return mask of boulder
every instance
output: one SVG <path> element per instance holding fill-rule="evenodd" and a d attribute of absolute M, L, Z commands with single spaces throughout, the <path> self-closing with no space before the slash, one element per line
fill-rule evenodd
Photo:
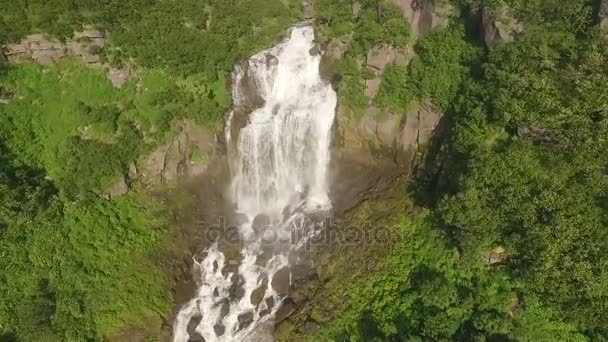
<path fill-rule="evenodd" d="M 118 68 L 110 67 L 106 75 L 107 79 L 111 82 L 113 86 L 117 88 L 121 88 L 124 83 L 129 79 L 131 75 L 131 71 L 127 68 Z"/>
<path fill-rule="evenodd" d="M 105 191 L 106 196 L 109 198 L 114 198 L 119 197 L 125 194 L 129 191 L 128 181 L 127 181 L 126 177 L 122 176 L 112 185 L 112 186 Z"/>
<path fill-rule="evenodd" d="M 502 262 L 506 259 L 507 255 L 507 253 L 503 246 L 499 246 L 497 247 L 496 247 L 491 251 L 487 257 L 487 263 L 490 265 L 494 265 Z"/>
<path fill-rule="evenodd" d="M 484 7 L 482 11 L 482 30 L 485 43 L 488 48 L 493 48 L 502 43 L 512 42 L 515 38 L 515 36 L 523 31 L 523 25 L 511 14 L 511 10 L 508 6 L 504 5 L 497 8 L 491 9 L 488 7 Z"/>
<path fill-rule="evenodd" d="M 354 1 L 351 6 L 351 9 L 353 17 L 358 17 L 360 13 L 362 6 L 360 2 L 358 1 Z"/>

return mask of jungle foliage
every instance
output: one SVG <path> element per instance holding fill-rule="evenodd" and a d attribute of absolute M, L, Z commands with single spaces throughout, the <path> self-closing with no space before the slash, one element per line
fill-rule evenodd
<path fill-rule="evenodd" d="M 17 41 L 32 32 L 44 32 L 61 41 L 92 25 L 108 34 L 106 47 L 100 51 L 103 63 L 130 67 L 136 72 L 119 90 L 105 78 L 105 71 L 70 62 L 44 67 L 32 64 L 9 65 L 0 51 L 0 254 L 0 341 L 102 341 L 126 326 L 141 326 L 161 320 L 170 310 L 168 290 L 171 270 L 166 267 L 173 229 L 168 226 L 165 209 L 136 188 L 120 198 L 106 199 L 105 190 L 129 170 L 129 165 L 141 159 L 173 135 L 178 122 L 188 120 L 215 130 L 230 105 L 229 82 L 231 69 L 240 59 L 275 42 L 300 12 L 300 3 L 280 0 L 204 1 L 119 0 L 101 1 L 0 0 L 0 45 Z"/>
<path fill-rule="evenodd" d="M 414 235 L 382 258 L 377 271 L 360 273 L 359 279 L 335 287 L 348 293 L 349 303 L 342 305 L 338 294 L 332 303 L 345 312 L 344 318 L 330 317 L 327 325 L 317 337 L 328 340 L 365 341 L 487 340 L 492 341 L 607 341 L 608 331 L 605 323 L 608 301 L 607 273 L 608 267 L 608 221 L 608 160 L 606 156 L 608 104 L 608 34 L 595 26 L 593 1 L 478 1 L 453 1 L 464 12 L 484 6 L 493 11 L 506 4 L 525 29 L 515 40 L 492 49 L 480 48 L 476 30 L 466 31 L 456 20 L 446 29 L 438 29 L 415 43 L 416 56 L 408 66 L 389 65 L 374 104 L 395 112 L 404 112 L 411 101 L 428 99 L 444 110 L 451 129 L 438 151 L 420 172 L 414 187 L 420 204 L 428 207 L 429 214 L 414 221 L 402 220 L 396 231 Z M 505 251 L 497 263 L 488 264 L 489 253 L 499 247 Z M 312 319 L 324 323 L 327 318 L 313 309 Z"/>

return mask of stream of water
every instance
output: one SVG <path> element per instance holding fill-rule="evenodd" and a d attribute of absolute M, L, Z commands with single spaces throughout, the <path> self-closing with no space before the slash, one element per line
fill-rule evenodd
<path fill-rule="evenodd" d="M 237 66 L 233 74 L 233 98 L 236 109 L 243 100 L 243 77 L 253 78 L 257 93 L 263 100 L 263 105 L 249 114 L 247 124 L 235 134 L 231 126 L 234 113 L 230 113 L 226 125 L 226 140 L 230 146 L 228 155 L 232 177 L 231 196 L 242 221 L 239 227 L 241 246 L 238 270 L 226 273 L 227 259 L 218 244 L 210 245 L 201 261 L 194 260 L 195 273 L 200 276 L 197 295 L 180 310 L 174 326 L 174 342 L 187 342 L 190 338 L 187 325 L 196 317 L 201 320 L 194 329 L 206 342 L 223 341 L 251 341 L 260 324 L 272 322 L 284 296 L 271 286 L 276 273 L 290 265 L 290 260 L 301 244 L 294 243 L 292 238 L 294 229 L 307 232 L 307 217 L 332 208 L 328 195 L 328 173 L 332 127 L 335 114 L 336 94 L 329 83 L 322 80 L 319 74 L 320 54 L 314 52 L 314 29 L 309 23 L 294 26 L 285 40 L 274 47 L 252 56 L 245 67 Z M 255 302 L 252 298 L 255 291 L 263 294 L 263 300 Z M 270 245 L 272 249 L 271 257 L 259 258 Z M 234 287 L 239 286 L 239 297 L 234 296 Z M 263 230 L 256 223 L 263 222 Z"/>

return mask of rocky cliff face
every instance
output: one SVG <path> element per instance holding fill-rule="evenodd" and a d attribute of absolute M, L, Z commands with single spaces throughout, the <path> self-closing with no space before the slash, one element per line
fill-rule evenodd
<path fill-rule="evenodd" d="M 99 53 L 106 45 L 106 41 L 105 34 L 99 30 L 91 29 L 80 32 L 76 32 L 73 38 L 67 39 L 65 43 L 41 33 L 32 34 L 22 39 L 19 43 L 7 44 L 4 48 L 7 59 L 11 63 L 35 62 L 45 66 L 69 60 L 77 60 L 92 68 L 107 68 L 107 77 L 115 87 L 119 88 L 130 78 L 133 72 L 129 67 L 119 68 L 108 66 L 103 64 Z"/>
<path fill-rule="evenodd" d="M 225 149 L 219 137 L 211 130 L 197 125 L 189 121 L 184 121 L 178 125 L 177 132 L 169 141 L 159 146 L 151 153 L 139 161 L 131 163 L 128 174 L 119 177 L 114 184 L 105 191 L 106 196 L 112 198 L 120 196 L 129 191 L 133 183 L 137 182 L 146 187 L 153 187 L 163 185 L 172 185 L 179 181 L 204 175 L 212 168 L 217 169 L 217 165 L 225 165 Z"/>
<path fill-rule="evenodd" d="M 332 171 L 334 203 L 337 212 L 341 213 L 353 208 L 367 197 L 385 189 L 392 184 L 395 178 L 412 171 L 420 160 L 425 146 L 429 144 L 440 125 L 442 114 L 436 107 L 429 103 L 422 103 L 412 108 L 405 113 L 381 113 L 370 111 L 362 118 L 353 118 L 342 111 L 338 110 L 337 120 L 336 145 L 334 157 L 334 167 Z"/>
<path fill-rule="evenodd" d="M 92 65 L 100 65 L 100 58 L 97 53 L 105 47 L 105 37 L 103 33 L 97 30 L 87 30 L 75 33 L 74 38 L 68 40 L 64 43 L 40 33 L 30 35 L 22 39 L 20 43 L 10 44 L 6 45 L 6 54 L 10 62 L 17 63 L 28 61 L 34 61 L 43 65 L 47 65 L 65 60 L 71 58 L 79 58 L 85 63 Z"/>
<path fill-rule="evenodd" d="M 454 12 L 454 10 L 452 6 L 446 2 L 442 3 L 432 0 L 392 0 L 402 11 L 403 15 L 409 20 L 411 27 L 411 32 L 413 36 L 422 36 L 430 33 L 434 28 L 447 26 L 449 18 Z"/>

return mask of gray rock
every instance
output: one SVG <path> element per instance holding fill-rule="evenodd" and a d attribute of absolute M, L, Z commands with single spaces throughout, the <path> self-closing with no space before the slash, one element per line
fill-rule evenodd
<path fill-rule="evenodd" d="M 402 11 L 403 15 L 407 18 L 410 23 L 412 36 L 423 36 L 430 33 L 435 27 L 445 27 L 448 25 L 449 19 L 455 12 L 453 7 L 447 1 L 437 4 L 432 0 L 392 0 Z"/>
<path fill-rule="evenodd" d="M 395 144 L 400 132 L 400 128 L 402 117 L 403 116 L 399 114 L 387 113 L 382 116 L 378 123 L 377 136 L 380 141 L 384 146 L 391 147 Z"/>
<path fill-rule="evenodd" d="M 598 16 L 599 24 L 602 27 L 608 27 L 608 0 L 602 0 L 600 3 L 600 7 L 598 12 Z"/>
<path fill-rule="evenodd" d="M 116 198 L 121 196 L 125 194 L 129 191 L 129 188 L 128 183 L 126 177 L 122 176 L 112 185 L 112 186 L 105 191 L 106 195 L 110 198 Z"/>
<path fill-rule="evenodd" d="M 188 341 L 191 342 L 203 342 L 204 338 L 197 332 L 196 333 L 196 328 L 200 323 L 203 317 L 199 316 L 194 316 L 189 322 L 187 328 L 187 333 L 188 333 L 190 337 Z"/>
<path fill-rule="evenodd" d="M 523 26 L 510 14 L 511 10 L 508 6 L 504 5 L 494 9 L 484 7 L 482 11 L 482 23 L 485 43 L 488 48 L 493 48 L 502 43 L 512 42 L 515 38 L 515 36 L 523 31 Z"/>
<path fill-rule="evenodd" d="M 309 48 L 309 53 L 311 56 L 315 56 L 320 54 L 321 52 L 321 50 L 319 46 L 315 44 L 310 50 Z"/>
<path fill-rule="evenodd" d="M 119 88 L 121 88 L 124 83 L 129 79 L 130 75 L 131 74 L 129 69 L 125 68 L 118 68 L 110 67 L 106 75 L 106 76 L 110 81 L 114 87 Z"/>
<path fill-rule="evenodd" d="M 360 13 L 362 5 L 361 4 L 359 1 L 354 1 L 351 6 L 352 13 L 353 17 L 358 17 Z"/>
<path fill-rule="evenodd" d="M 239 329 L 242 329 L 248 327 L 253 321 L 253 312 L 248 312 L 240 314 L 237 318 L 239 323 Z"/>
<path fill-rule="evenodd" d="M 366 87 L 365 93 L 371 100 L 375 97 L 378 92 L 380 87 L 381 81 L 380 77 L 375 77 L 373 78 L 365 81 Z"/>
<path fill-rule="evenodd" d="M 285 296 L 289 293 L 290 283 L 290 276 L 289 269 L 286 267 L 275 273 L 272 279 L 271 284 L 272 288 L 276 291 L 279 296 Z"/>

